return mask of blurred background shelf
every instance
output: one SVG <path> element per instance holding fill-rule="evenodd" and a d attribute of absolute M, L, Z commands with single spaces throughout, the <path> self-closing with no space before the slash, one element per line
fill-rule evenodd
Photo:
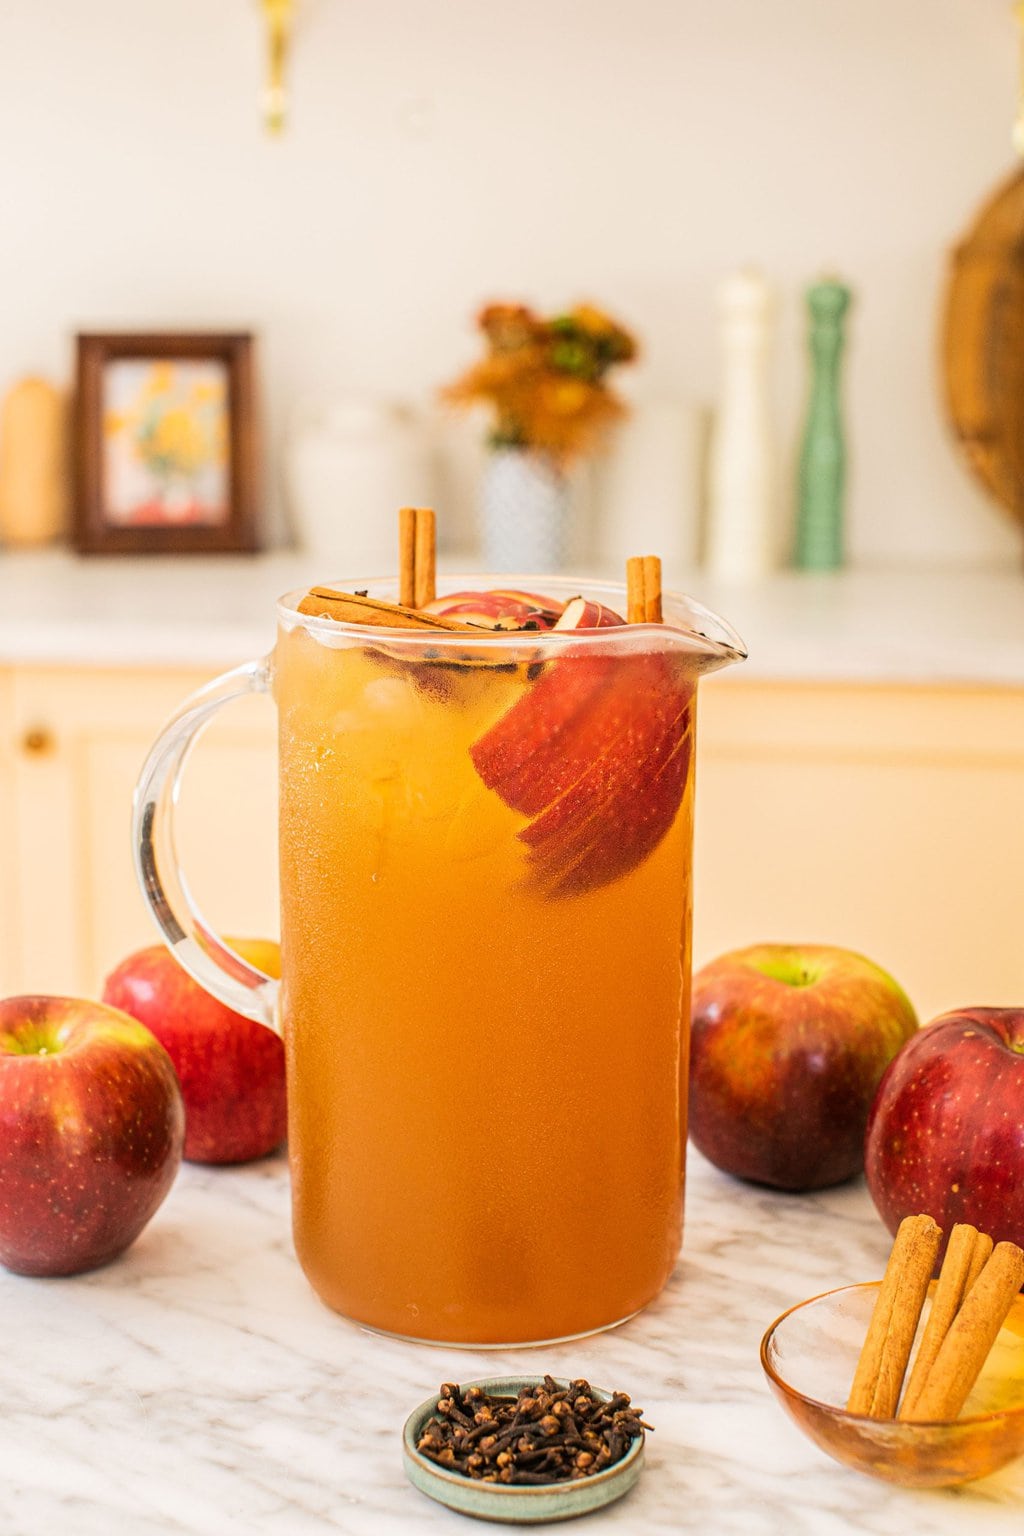
<path fill-rule="evenodd" d="M 864 568 L 831 573 L 779 571 L 751 585 L 722 583 L 702 572 L 665 567 L 665 587 L 688 592 L 729 619 L 746 640 L 751 656 L 743 668 L 722 678 L 723 686 L 742 686 L 752 678 L 921 684 L 946 682 L 1024 688 L 1024 592 L 1019 571 Z M 251 556 L 81 559 L 63 550 L 3 554 L 0 558 L 0 665 L 49 664 L 225 668 L 264 652 L 274 644 L 274 603 L 284 592 L 333 577 L 309 558 L 290 551 Z M 441 557 L 441 574 L 480 569 L 472 551 Z M 588 568 L 594 578 L 615 579 L 623 573 L 595 564 Z"/>

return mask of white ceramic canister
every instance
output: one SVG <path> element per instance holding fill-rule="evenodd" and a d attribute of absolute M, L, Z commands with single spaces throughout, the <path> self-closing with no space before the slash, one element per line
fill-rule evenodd
<path fill-rule="evenodd" d="M 435 505 L 437 488 L 434 444 L 428 422 L 414 408 L 397 401 L 354 395 L 343 395 L 301 403 L 294 413 L 287 436 L 285 474 L 289 516 L 297 544 L 322 567 L 325 579 L 342 572 L 380 574 L 394 570 L 397 553 L 397 510 L 404 505 Z"/>

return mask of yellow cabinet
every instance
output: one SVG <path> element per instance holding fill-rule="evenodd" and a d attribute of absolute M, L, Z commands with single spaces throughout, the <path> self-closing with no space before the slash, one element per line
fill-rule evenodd
<path fill-rule="evenodd" d="M 17 962 L 20 926 L 17 905 L 17 874 L 15 858 L 16 814 L 14 794 L 15 747 L 10 677 L 0 671 L 0 997 L 20 990 Z"/>
<path fill-rule="evenodd" d="M 725 949 L 762 940 L 829 942 L 860 950 L 896 974 L 924 1019 L 962 1004 L 1024 1005 L 1024 691 L 1011 689 L 750 683 L 725 678 L 705 684 L 700 706 L 696 849 L 695 959 L 698 964 Z"/>
<path fill-rule="evenodd" d="M 129 950 L 158 938 L 135 881 L 130 842 L 130 811 L 133 786 L 146 753 L 164 721 L 209 673 L 22 667 L 10 678 L 9 701 L 14 737 L 13 800 L 16 811 L 13 855 L 19 919 L 8 989 L 95 994 L 108 970 Z M 228 933 L 277 935 L 275 740 L 274 708 L 269 700 L 253 698 L 224 713 L 198 745 L 189 767 L 181 802 L 179 847 L 194 896 L 211 922 Z"/>
<path fill-rule="evenodd" d="M 695 896 L 695 962 L 731 947 L 768 939 L 836 943 L 865 951 L 902 980 L 923 1018 L 956 1005 L 1024 1003 L 1024 694 L 1022 690 L 784 683 L 741 679 L 739 674 L 703 684 L 699 731 Z M 131 794 L 142 760 L 163 722 L 210 673 L 193 670 L 25 667 L 0 672 L 0 978 L 3 992 L 38 990 L 95 994 L 108 970 L 130 949 L 157 939 L 134 878 L 129 833 Z M 270 699 L 253 698 L 228 708 L 203 737 L 188 765 L 180 808 L 180 853 L 194 896 L 214 928 L 229 934 L 277 934 L 275 720 Z"/>

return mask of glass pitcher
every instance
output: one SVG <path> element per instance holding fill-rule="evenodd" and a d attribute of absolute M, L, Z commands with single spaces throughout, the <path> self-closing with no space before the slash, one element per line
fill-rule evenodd
<path fill-rule="evenodd" d="M 618 1323 L 648 1304 L 666 1282 L 680 1249 L 686 1136 L 695 688 L 700 675 L 743 658 L 742 642 L 726 624 L 687 598 L 665 595 L 665 622 L 586 629 L 467 633 L 386 629 L 305 614 L 295 592 L 280 601 L 273 654 L 228 673 L 191 698 L 154 745 L 135 794 L 134 843 L 141 886 L 167 942 L 192 976 L 223 1002 L 285 1036 L 295 1250 L 308 1279 L 328 1306 L 380 1332 L 429 1341 L 483 1346 L 577 1337 Z M 176 860 L 173 813 L 183 766 L 197 734 L 225 702 L 261 690 L 273 693 L 279 713 L 282 980 L 280 986 L 224 946 L 197 910 Z M 548 594 L 555 609 L 579 592 L 578 581 L 504 576 L 500 584 Z M 624 613 L 622 587 L 589 583 L 587 597 Z M 393 603 L 395 582 L 345 583 Z M 448 584 L 486 591 L 489 578 L 458 577 Z"/>

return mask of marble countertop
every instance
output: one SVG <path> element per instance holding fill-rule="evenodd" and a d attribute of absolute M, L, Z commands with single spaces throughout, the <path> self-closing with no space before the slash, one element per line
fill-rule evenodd
<path fill-rule="evenodd" d="M 300 1274 L 289 1244 L 287 1170 L 281 1157 L 242 1170 L 184 1168 L 168 1201 L 130 1252 L 103 1271 L 67 1280 L 31 1280 L 0 1273 L 0 1368 L 4 1427 L 0 1442 L 0 1529 L 11 1536 L 320 1536 L 469 1535 L 470 1524 L 417 1493 L 403 1478 L 399 1438 L 405 1415 L 444 1380 L 545 1369 L 631 1392 L 653 1425 L 645 1470 L 634 1492 L 578 1529 L 727 1536 L 897 1536 L 911 1530 L 977 1536 L 1020 1530 L 1024 1461 L 960 1491 L 902 1491 L 842 1468 L 807 1442 L 771 1399 L 757 1359 L 760 1334 L 779 1312 L 810 1293 L 881 1274 L 890 1243 L 860 1183 L 813 1196 L 783 1197 L 731 1181 L 691 1152 L 684 1259 L 662 1297 L 643 1314 L 611 1334 L 537 1351 L 466 1352 L 394 1342 L 364 1332 L 322 1308 Z"/>
<path fill-rule="evenodd" d="M 687 590 L 729 619 L 747 641 L 751 660 L 725 678 L 997 686 L 1024 686 L 1024 574 L 1020 571 L 938 571 L 850 570 L 822 575 L 782 571 L 756 586 L 725 587 L 699 572 L 667 571 L 666 585 Z M 283 552 L 247 557 L 78 558 L 65 551 L 0 554 L 0 664 L 199 667 L 214 671 L 264 653 L 274 641 L 274 601 L 281 593 L 324 577 L 312 557 Z M 471 559 L 442 558 L 441 571 L 471 568 Z"/>

